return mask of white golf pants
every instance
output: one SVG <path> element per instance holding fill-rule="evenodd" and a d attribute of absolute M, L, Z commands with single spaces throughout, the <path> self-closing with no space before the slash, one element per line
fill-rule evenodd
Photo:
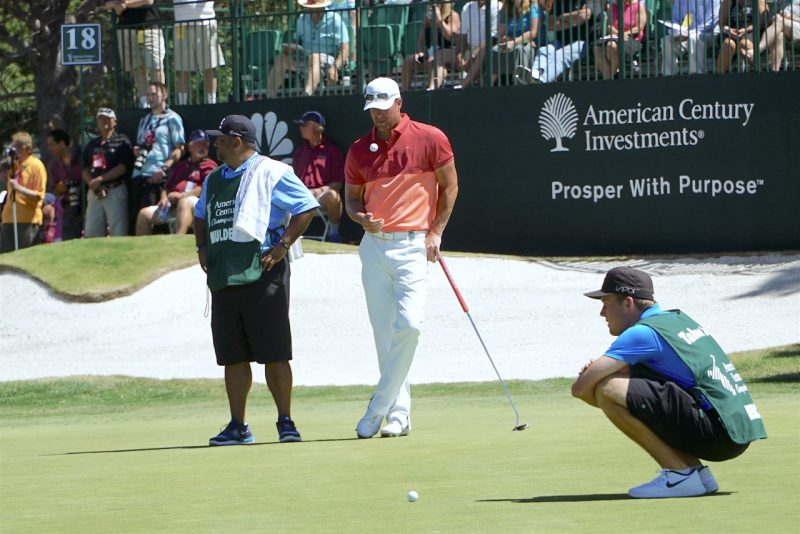
<path fill-rule="evenodd" d="M 388 421 L 397 420 L 403 424 L 409 424 L 411 404 L 408 376 L 418 342 L 426 306 L 428 265 L 426 254 L 424 232 L 399 232 L 391 234 L 374 234 L 366 233 L 360 244 L 359 253 L 362 264 L 362 280 L 379 363 L 380 378 L 368 408 L 368 413 L 384 415 Z"/>

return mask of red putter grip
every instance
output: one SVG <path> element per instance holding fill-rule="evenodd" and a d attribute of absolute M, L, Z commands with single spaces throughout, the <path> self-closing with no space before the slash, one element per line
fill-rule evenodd
<path fill-rule="evenodd" d="M 441 267 L 458 300 L 464 312 L 468 314 L 469 310 L 468 307 L 457 286 L 454 281 L 444 260 L 441 255 L 437 253 L 438 260 Z"/>

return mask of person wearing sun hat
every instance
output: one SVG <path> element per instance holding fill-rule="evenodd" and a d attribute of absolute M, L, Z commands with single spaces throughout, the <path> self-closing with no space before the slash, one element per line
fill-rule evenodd
<path fill-rule="evenodd" d="M 402 100 L 398 84 L 390 78 L 375 78 L 366 87 L 364 109 L 369 113 L 375 128 L 351 146 L 345 162 L 345 202 L 348 216 L 366 231 L 358 249 L 362 267 L 362 280 L 380 368 L 380 378 L 365 414 L 357 424 L 356 431 L 359 438 L 370 438 L 380 430 L 382 438 L 408 435 L 411 427 L 411 401 L 408 375 L 418 342 L 425 306 L 428 263 L 437 261 L 443 233 L 453 210 L 458 191 L 457 175 L 452 148 L 446 135 L 436 127 L 414 121 L 401 111 Z M 385 417 L 387 424 L 380 428 Z"/>
<path fill-rule="evenodd" d="M 297 4 L 305 10 L 297 19 L 293 43 L 283 45 L 281 54 L 275 60 L 269 74 L 268 87 L 268 96 L 275 96 L 281 87 L 288 72 L 295 72 L 299 76 L 304 76 L 304 95 L 311 96 L 320 84 L 323 73 L 330 84 L 338 81 L 339 71 L 348 62 L 350 53 L 347 28 L 338 13 L 324 10 L 331 5 L 332 0 L 298 0 Z"/>
<path fill-rule="evenodd" d="M 584 295 L 602 301 L 601 316 L 605 318 L 610 333 L 617 338 L 602 356 L 587 363 L 572 386 L 572 395 L 592 406 L 599 408 L 613 424 L 648 453 L 660 466 L 659 474 L 654 480 L 629 489 L 628 495 L 634 498 L 665 498 L 698 496 L 716 492 L 719 487 L 709 468 L 701 464 L 700 459 L 718 462 L 732 459 L 742 454 L 752 441 L 767 437 L 761 417 L 742 379 L 725 353 L 707 331 L 680 310 L 662 310 L 656 301 L 652 279 L 646 272 L 629 266 L 608 270 L 600 290 L 589 292 Z"/>

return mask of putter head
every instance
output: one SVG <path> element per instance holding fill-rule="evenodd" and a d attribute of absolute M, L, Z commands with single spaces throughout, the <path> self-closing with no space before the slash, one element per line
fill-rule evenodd
<path fill-rule="evenodd" d="M 523 423 L 523 424 L 515 426 L 512 430 L 513 431 L 522 431 L 527 429 L 528 428 L 528 424 L 527 423 Z"/>

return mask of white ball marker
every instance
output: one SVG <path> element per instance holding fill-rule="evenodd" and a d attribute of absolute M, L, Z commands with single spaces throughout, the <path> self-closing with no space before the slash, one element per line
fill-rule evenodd
<path fill-rule="evenodd" d="M 412 490 L 408 492 L 407 497 L 408 501 L 410 502 L 414 502 L 418 500 L 419 496 L 417 492 Z"/>
<path fill-rule="evenodd" d="M 374 142 L 370 144 L 369 149 L 372 153 L 377 152 L 379 147 L 378 147 L 377 143 L 374 143 Z"/>

